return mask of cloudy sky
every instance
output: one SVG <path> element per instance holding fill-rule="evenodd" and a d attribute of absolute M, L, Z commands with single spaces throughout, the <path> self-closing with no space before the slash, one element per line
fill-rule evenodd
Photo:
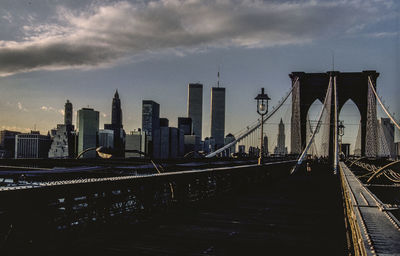
<path fill-rule="evenodd" d="M 246 0 L 198 0 L 122 1 L 8 0 L 0 0 L 0 128 L 27 131 L 35 127 L 44 133 L 63 121 L 63 105 L 68 98 L 73 104 L 74 110 L 89 106 L 101 111 L 101 126 L 110 120 L 111 104 L 113 93 L 118 88 L 122 100 L 125 130 L 129 131 L 141 127 L 141 100 L 152 99 L 161 104 L 161 115 L 170 119 L 171 125 L 176 125 L 177 116 L 186 116 L 187 85 L 190 81 L 204 83 L 204 136 L 209 136 L 209 108 L 210 88 L 215 85 L 217 69 L 221 70 L 221 82 L 227 89 L 226 132 L 237 132 L 256 118 L 254 98 L 260 87 L 265 87 L 274 105 L 291 86 L 288 74 L 293 71 L 324 72 L 332 69 L 332 55 L 335 55 L 335 70 L 348 71 L 377 70 L 381 74 L 378 80 L 378 91 L 399 119 L 400 107 L 398 96 L 400 91 L 399 66 L 399 4 L 394 0 L 341 0 L 337 1 L 319 0 L 272 0 L 268 1 Z M 359 118 L 354 106 L 348 105 L 342 116 L 353 129 Z M 288 106 L 281 111 L 285 123 L 290 121 L 290 111 Z M 272 120 L 271 127 L 273 131 L 279 120 Z M 347 137 L 355 136 L 349 130 Z"/>

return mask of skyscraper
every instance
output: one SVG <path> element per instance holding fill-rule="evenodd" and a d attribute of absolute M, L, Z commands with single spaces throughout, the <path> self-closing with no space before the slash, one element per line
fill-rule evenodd
<path fill-rule="evenodd" d="M 378 152 L 380 156 L 389 156 L 393 158 L 395 158 L 395 154 L 394 131 L 394 124 L 392 123 L 391 122 L 389 118 L 381 118 L 378 122 L 378 134 L 380 138 L 379 137 L 378 144 L 379 152 Z"/>
<path fill-rule="evenodd" d="M 122 116 L 121 101 L 119 97 L 118 90 L 116 90 L 112 103 L 112 107 L 111 124 L 106 124 L 104 125 L 104 129 L 109 130 L 113 130 L 113 137 L 114 135 L 113 144 L 114 151 L 115 156 L 120 157 L 124 157 L 124 140 L 125 134 L 123 129 L 122 120 Z"/>
<path fill-rule="evenodd" d="M 118 90 L 116 90 L 112 103 L 112 125 L 116 127 L 121 128 L 123 127 L 122 122 L 122 116 L 121 103 L 121 99 L 120 101 Z"/>
<path fill-rule="evenodd" d="M 277 138 L 277 145 L 274 150 L 274 154 L 281 155 L 286 155 L 287 153 L 287 147 L 285 147 L 285 127 L 281 118 L 279 125 L 279 128 Z"/>
<path fill-rule="evenodd" d="M 15 158 L 47 158 L 50 146 L 51 141 L 49 135 L 42 135 L 37 131 L 31 131 L 31 133 L 21 134 L 16 135 L 15 144 Z"/>
<path fill-rule="evenodd" d="M 98 146 L 101 146 L 105 148 L 113 148 L 114 146 L 114 132 L 113 130 L 101 129 L 99 130 L 98 139 Z"/>
<path fill-rule="evenodd" d="M 69 143 L 74 140 L 68 138 L 72 135 L 70 130 L 67 129 L 73 125 L 58 124 L 56 129 L 52 129 L 52 141 L 50 149 L 48 153 L 48 157 L 51 158 L 68 158 L 72 156 L 70 153 L 71 151 L 73 154 L 73 144 Z"/>
<path fill-rule="evenodd" d="M 201 141 L 202 137 L 202 117 L 203 89 L 203 85 L 198 83 L 190 83 L 188 86 L 188 97 L 187 114 L 192 120 L 193 134 L 199 136 Z"/>
<path fill-rule="evenodd" d="M 73 117 L 73 107 L 71 102 L 69 100 L 65 103 L 64 120 L 64 124 L 57 124 L 57 128 L 53 130 L 55 134 L 52 134 L 52 141 L 50 149 L 48 153 L 48 158 L 70 158 L 75 156 L 75 143 L 74 126 L 72 125 Z"/>
<path fill-rule="evenodd" d="M 148 135 L 148 153 L 155 158 L 159 158 L 160 146 L 160 105 L 152 100 L 142 100 L 142 131 Z"/>
<path fill-rule="evenodd" d="M 68 99 L 66 103 L 65 103 L 64 120 L 64 124 L 67 125 L 72 125 L 73 117 L 73 108 L 72 104 Z"/>
<path fill-rule="evenodd" d="M 235 149 L 236 145 L 232 145 L 232 146 L 226 149 L 225 151 L 225 155 L 226 157 L 230 157 L 231 155 L 235 153 Z M 235 141 L 235 136 L 230 133 L 227 135 L 226 136 L 224 142 L 226 144 L 228 144 L 234 141 Z"/>
<path fill-rule="evenodd" d="M 265 134 L 264 136 L 263 145 L 264 154 L 267 155 L 269 155 L 268 142 L 268 138 Z"/>
<path fill-rule="evenodd" d="M 147 153 L 147 137 L 145 133 L 145 132 L 140 129 L 137 130 L 139 131 L 133 131 L 126 135 L 125 152 L 125 158 L 138 157 L 143 157 L 145 156 L 136 152 L 131 152 L 129 151 L 136 150 L 145 153 Z"/>
<path fill-rule="evenodd" d="M 142 130 L 148 134 L 150 138 L 151 139 L 153 135 L 154 131 L 159 129 L 160 121 L 160 105 L 157 103 L 151 100 L 143 100 L 142 103 Z"/>
<path fill-rule="evenodd" d="M 213 87 L 211 90 L 211 135 L 215 140 L 215 145 L 216 145 L 215 149 L 221 148 L 224 144 L 225 122 L 225 88 L 219 87 Z"/>
<path fill-rule="evenodd" d="M 186 135 L 191 135 L 192 133 L 192 119 L 189 117 L 178 117 L 178 129 L 184 130 L 183 131 L 185 136 Z"/>
<path fill-rule="evenodd" d="M 83 108 L 78 111 L 77 123 L 78 139 L 78 154 L 84 150 L 89 148 L 96 147 L 98 143 L 97 140 L 99 129 L 99 112 L 91 108 Z M 89 151 L 81 157 L 86 158 L 92 158 L 96 157 L 96 151 Z"/>
<path fill-rule="evenodd" d="M 21 134 L 21 132 L 13 131 L 4 130 L 0 131 L 0 149 L 2 149 L 4 150 L 3 157 L 6 158 L 14 158 L 15 156 L 15 145 L 16 135 Z"/>

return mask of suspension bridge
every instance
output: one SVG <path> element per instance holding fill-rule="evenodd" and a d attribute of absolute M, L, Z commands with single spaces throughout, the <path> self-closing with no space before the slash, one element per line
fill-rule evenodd
<path fill-rule="evenodd" d="M 235 255 L 264 253 L 281 254 L 302 253 L 324 255 L 400 255 L 400 161 L 393 158 L 384 132 L 377 122 L 377 112 L 381 111 L 400 130 L 399 125 L 376 91 L 379 73 L 374 71 L 352 72 L 332 72 L 314 73 L 294 72 L 290 74 L 291 88 L 263 120 L 256 120 L 237 133 L 234 140 L 202 159 L 158 163 L 146 161 L 132 163 L 112 159 L 91 161 L 84 160 L 42 161 L 11 161 L 0 165 L 0 248 L 5 255 L 25 255 L 30 252 L 46 255 L 80 254 L 121 255 L 132 253 L 143 255 Z M 264 151 L 265 162 L 260 165 L 252 158 L 233 158 L 222 157 L 227 149 L 241 145 L 257 148 L 261 133 L 261 122 L 268 127 L 279 119 L 287 120 L 290 116 L 290 154 L 270 157 Z M 354 102 L 361 116 L 355 148 L 359 148 L 359 156 L 342 155 L 339 115 L 348 99 Z M 316 120 L 310 120 L 309 109 L 317 99 L 322 103 Z"/>

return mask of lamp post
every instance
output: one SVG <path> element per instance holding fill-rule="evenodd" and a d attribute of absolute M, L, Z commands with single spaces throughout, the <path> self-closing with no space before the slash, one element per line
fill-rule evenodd
<path fill-rule="evenodd" d="M 260 148 L 260 153 L 258 161 L 258 165 L 262 165 L 263 163 L 263 130 L 264 114 L 265 116 L 268 112 L 268 102 L 270 99 L 268 95 L 264 93 L 264 88 L 261 88 L 261 94 L 258 94 L 255 100 L 257 100 L 257 112 L 261 117 L 261 129 Z"/>

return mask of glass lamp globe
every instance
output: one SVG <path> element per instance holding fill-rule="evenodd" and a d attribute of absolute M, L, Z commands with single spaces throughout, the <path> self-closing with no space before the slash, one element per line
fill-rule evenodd
<path fill-rule="evenodd" d="M 259 103 L 258 108 L 259 112 L 264 113 L 266 112 L 267 106 L 266 108 L 266 103 L 262 101 L 263 102 Z"/>

